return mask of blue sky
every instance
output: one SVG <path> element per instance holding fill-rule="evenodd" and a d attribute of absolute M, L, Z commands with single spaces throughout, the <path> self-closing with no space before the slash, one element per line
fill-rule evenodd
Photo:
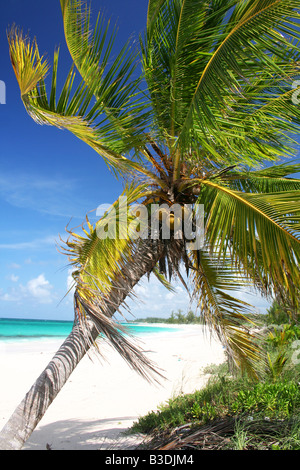
<path fill-rule="evenodd" d="M 21 101 L 18 86 L 9 60 L 6 30 L 13 24 L 20 26 L 31 38 L 36 37 L 40 51 L 51 62 L 55 46 L 61 45 L 61 74 L 63 79 L 70 63 L 64 40 L 59 0 L 44 1 L 32 0 L 9 0 L 1 7 L 0 30 L 0 79 L 6 83 L 6 104 L 0 104 L 0 209 L 1 213 L 0 232 L 0 317 L 29 318 L 43 318 L 67 320 L 73 320 L 72 296 L 64 297 L 68 289 L 69 271 L 67 258 L 58 252 L 59 233 L 65 239 L 65 226 L 75 227 L 81 224 L 87 212 L 95 209 L 101 204 L 110 203 L 117 199 L 122 189 L 121 184 L 115 179 L 99 156 L 83 143 L 65 131 L 46 126 L 38 126 L 27 114 Z M 117 22 L 119 27 L 118 43 L 120 47 L 132 33 L 137 38 L 144 28 L 147 8 L 147 0 L 92 0 L 92 6 L 95 14 L 101 9 L 113 23 Z M 167 292 L 154 280 L 149 285 L 143 282 L 136 291 L 145 303 L 133 306 L 133 312 L 138 318 L 152 315 L 164 317 L 181 307 L 185 312 L 189 305 L 186 293 L 179 286 L 176 295 Z M 264 311 L 266 304 L 260 299 L 252 299 L 253 303 Z"/>

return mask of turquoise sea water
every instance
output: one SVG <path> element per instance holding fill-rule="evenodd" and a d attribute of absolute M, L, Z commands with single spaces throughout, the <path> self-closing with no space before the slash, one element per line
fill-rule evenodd
<path fill-rule="evenodd" d="M 24 319 L 14 319 L 0 318 L 0 341 L 26 341 L 44 339 L 62 339 L 68 336 L 71 331 L 74 322 L 68 321 L 36 320 Z M 142 336 L 148 334 L 170 332 L 179 331 L 175 328 L 171 328 L 153 325 L 129 324 L 125 325 L 131 334 L 138 336 Z"/>

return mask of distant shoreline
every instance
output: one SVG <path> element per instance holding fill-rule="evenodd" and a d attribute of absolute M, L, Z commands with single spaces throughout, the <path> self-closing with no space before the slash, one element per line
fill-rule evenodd
<path fill-rule="evenodd" d="M 34 341 L 51 341 L 55 340 L 62 341 L 72 332 L 73 322 L 66 321 L 21 319 L 0 318 L 0 343 L 22 343 Z M 123 321 L 119 323 L 120 327 L 124 327 L 124 333 L 138 337 L 142 337 L 154 334 L 158 334 L 172 332 L 177 329 L 180 329 L 180 325 L 171 325 L 163 322 L 159 323 L 135 322 L 125 322 Z"/>
<path fill-rule="evenodd" d="M 0 321 L 3 320 L 19 321 L 46 322 L 54 322 L 69 323 L 73 324 L 74 320 L 49 319 L 43 318 L 32 318 L 12 317 L 0 317 Z M 120 323 L 126 324 L 139 323 L 152 323 L 149 319 L 148 321 L 149 316 L 144 319 L 132 320 L 123 321 L 125 320 L 116 320 Z M 167 318 L 160 318 L 160 322 L 163 324 L 169 323 Z"/>

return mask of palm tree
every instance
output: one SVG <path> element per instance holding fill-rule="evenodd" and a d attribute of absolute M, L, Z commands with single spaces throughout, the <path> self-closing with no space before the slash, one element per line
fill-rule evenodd
<path fill-rule="evenodd" d="M 299 131 L 300 109 L 292 101 L 300 61 L 298 17 L 298 1 L 289 0 L 149 0 L 146 29 L 138 52 L 129 41 L 112 61 L 111 53 L 115 32 L 111 32 L 100 14 L 93 28 L 90 9 L 80 0 L 60 0 L 66 41 L 73 63 L 59 97 L 56 89 L 60 51 L 55 50 L 49 92 L 44 80 L 50 66 L 40 55 L 35 41 L 31 42 L 16 28 L 8 33 L 11 60 L 26 110 L 36 122 L 68 130 L 92 147 L 125 184 L 123 194 L 94 226 L 87 220 L 80 235 L 71 231 L 62 246 L 74 268 L 74 327 L 72 332 L 0 433 L 0 448 L 21 448 L 79 361 L 98 337 L 107 338 L 137 371 L 148 377 L 156 368 L 122 331 L 113 316 L 125 302 L 142 276 L 154 273 L 168 289 L 173 276 L 178 276 L 197 303 L 205 321 L 223 342 L 229 357 L 236 366 L 259 377 L 260 352 L 251 333 L 243 324 L 251 306 L 234 297 L 234 291 L 253 288 L 264 295 L 288 296 L 296 306 L 299 283 L 299 244 L 300 181 L 290 176 L 300 171 L 300 165 L 293 161 L 297 150 L 295 138 Z M 134 224 L 137 213 L 129 209 L 139 202 L 150 213 L 154 202 L 167 205 L 192 206 L 194 224 L 198 207 L 204 207 L 205 236 L 203 245 L 195 247 L 182 230 L 178 232 L 169 217 L 170 237 L 162 237 L 162 214 L 153 230 L 153 218 L 136 238 L 127 229 L 128 221 Z"/>

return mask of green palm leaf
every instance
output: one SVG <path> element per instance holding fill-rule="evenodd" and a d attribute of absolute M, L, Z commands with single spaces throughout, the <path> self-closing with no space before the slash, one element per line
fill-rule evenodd
<path fill-rule="evenodd" d="M 112 215 L 116 217 L 115 229 L 121 225 L 122 209 L 119 201 L 93 226 L 88 222 L 82 236 L 74 233 L 64 248 L 74 266 L 75 310 L 78 320 L 83 321 L 89 316 L 96 317 L 105 334 L 117 345 L 120 337 L 111 317 L 116 306 L 126 305 L 121 293 L 127 275 L 129 291 L 139 267 L 133 256 L 138 253 L 141 267 L 147 257 L 154 273 L 167 288 L 171 287 L 165 276 L 176 273 L 182 281 L 180 266 L 185 263 L 188 275 L 192 266 L 194 286 L 203 299 L 202 309 L 207 320 L 218 332 L 235 358 L 239 355 L 255 364 L 257 352 L 241 328 L 242 315 L 250 308 L 227 293 L 235 283 L 251 282 L 262 294 L 280 293 L 283 297 L 288 294 L 296 306 L 299 286 L 300 200 L 300 180 L 289 176 L 299 172 L 300 165 L 295 163 L 268 165 L 296 152 L 294 137 L 300 122 L 300 108 L 292 103 L 293 83 L 299 72 L 299 45 L 298 2 L 294 0 L 149 0 L 145 36 L 140 40 L 143 70 L 137 77 L 137 51 L 128 41 L 114 59 L 112 53 L 116 33 L 100 14 L 93 27 L 90 7 L 80 0 L 60 0 L 66 41 L 73 63 L 59 95 L 57 88 L 59 68 L 59 50 L 55 50 L 49 92 L 44 81 L 50 65 L 40 56 L 35 40 L 32 44 L 17 30 L 12 30 L 8 37 L 12 62 L 26 110 L 38 123 L 51 125 L 68 130 L 95 150 L 118 175 L 136 184 L 126 187 L 125 193 L 131 204 L 140 200 L 150 209 L 150 198 L 169 204 L 204 204 L 206 221 L 206 242 L 212 252 L 189 253 L 186 239 L 176 240 L 173 232 L 168 240 L 147 241 L 128 237 L 98 237 L 98 231 L 105 231 Z M 115 291 L 117 296 L 114 305 L 104 303 Z M 124 355 L 130 358 L 130 346 L 125 346 Z M 134 221 L 126 211 L 127 220 Z"/>
<path fill-rule="evenodd" d="M 299 285 L 300 235 L 300 190 L 265 194 L 253 194 L 236 191 L 211 181 L 202 181 L 206 189 L 200 198 L 203 204 L 207 201 L 206 208 L 208 212 L 207 233 L 209 243 L 221 254 L 227 255 L 230 250 L 233 261 L 241 264 L 246 271 L 252 273 L 253 278 L 258 269 L 262 278 L 267 275 L 268 283 L 276 290 L 284 286 L 297 305 L 296 285 Z M 258 258 L 258 242 L 260 246 L 261 258 Z"/>
<path fill-rule="evenodd" d="M 261 193 L 267 193 L 300 190 L 300 180 L 289 176 L 300 172 L 300 164 L 294 164 L 284 163 L 279 165 L 275 165 L 271 167 L 260 170 L 253 171 L 245 170 L 227 172 L 221 179 L 226 182 L 233 189 L 246 192 Z"/>
<path fill-rule="evenodd" d="M 127 173 L 138 172 L 151 179 L 156 180 L 156 175 L 138 162 L 127 158 L 115 151 L 113 145 L 108 146 L 108 141 L 113 137 L 109 134 L 109 140 L 105 135 L 107 129 L 102 127 L 98 131 L 98 124 L 92 124 L 102 106 L 100 99 L 91 108 L 92 93 L 83 81 L 75 88 L 75 76 L 73 66 L 70 70 L 59 97 L 57 97 L 57 80 L 59 51 L 54 52 L 54 62 L 49 99 L 46 90 L 44 78 L 49 68 L 48 64 L 40 57 L 36 42 L 31 43 L 28 39 L 23 37 L 22 33 L 14 28 L 8 35 L 11 58 L 19 85 L 23 102 L 28 113 L 37 123 L 55 126 L 61 129 L 66 129 L 93 148 L 106 162 L 110 166 L 117 172 Z"/>
<path fill-rule="evenodd" d="M 227 165 L 238 162 L 253 166 L 264 159 L 274 160 L 292 152 L 291 132 L 296 132 L 299 121 L 299 110 L 292 102 L 292 83 L 298 73 L 299 49 L 297 43 L 299 31 L 293 18 L 297 18 L 297 3 L 286 0 L 230 2 L 215 1 L 210 3 L 208 8 L 206 2 L 191 0 L 180 1 L 150 2 L 149 7 L 147 37 L 143 48 L 144 68 L 158 129 L 169 138 L 177 178 L 179 174 L 179 161 L 186 160 L 189 151 L 197 157 L 199 146 L 213 160 Z M 295 39 L 288 41 L 287 36 Z M 289 18 L 289 23 L 285 22 L 285 18 Z"/>
<path fill-rule="evenodd" d="M 69 232 L 72 238 L 66 242 L 68 254 L 71 262 L 74 266 L 77 289 L 83 297 L 89 298 L 89 294 L 93 292 L 96 294 L 98 290 L 101 294 L 112 288 L 113 281 L 118 277 L 122 275 L 122 263 L 127 259 L 132 258 L 135 248 L 136 240 L 130 236 L 130 231 L 128 227 L 135 219 L 134 215 L 130 213 L 130 208 L 134 202 L 141 198 L 143 194 L 147 194 L 145 185 L 137 186 L 132 185 L 127 187 L 120 197 L 103 216 L 98 221 L 95 226 L 90 224 L 87 218 L 87 229 L 84 229 L 83 235 L 78 235 L 71 231 Z"/>
<path fill-rule="evenodd" d="M 257 71 L 261 72 L 263 65 L 275 73 L 281 72 L 284 76 L 286 60 L 281 64 L 274 60 L 270 53 L 283 55 L 283 49 L 291 46 L 281 35 L 281 48 L 279 53 L 276 49 L 279 37 L 278 33 L 286 33 L 299 39 L 299 31 L 297 27 L 292 25 L 287 26 L 283 20 L 288 17 L 293 18 L 297 17 L 298 3 L 288 0 L 268 0 L 266 1 L 246 2 L 244 13 L 238 17 L 232 13 L 232 20 L 227 22 L 225 33 L 221 31 L 216 37 L 216 48 L 205 67 L 194 91 L 183 126 L 183 131 L 194 112 L 202 117 L 203 103 L 206 103 L 205 94 L 210 93 L 214 88 L 213 98 L 222 100 L 221 85 L 227 88 L 233 85 L 240 87 L 240 82 L 237 78 L 247 79 Z M 244 66 L 237 59 L 240 55 L 244 60 Z M 210 112 L 206 105 L 205 110 L 209 118 Z M 234 49 L 236 54 L 231 54 Z M 214 116 L 210 116 L 213 121 Z"/>
<path fill-rule="evenodd" d="M 127 330 L 120 326 L 120 322 L 115 321 L 113 317 L 116 311 L 123 315 L 118 307 L 119 303 L 125 308 L 124 282 L 130 283 L 130 277 L 134 278 L 134 267 L 138 257 L 140 264 L 148 258 L 147 250 L 141 257 L 141 246 L 143 242 L 140 238 L 136 239 L 132 238 L 128 225 L 136 218 L 130 213 L 130 208 L 141 196 L 145 190 L 144 186 L 132 186 L 126 188 L 122 195 L 95 225 L 91 225 L 87 217 L 87 228 L 83 227 L 83 233 L 79 234 L 69 230 L 70 237 L 62 245 L 63 253 L 68 256 L 73 270 L 74 287 L 76 287 L 74 302 L 76 319 L 83 327 L 87 326 L 88 319 L 92 317 L 102 339 L 106 339 L 116 349 L 132 368 L 148 379 L 153 376 L 154 372 L 158 373 L 151 361 L 145 357 L 141 349 L 133 343 Z M 110 300 L 113 296 L 115 303 Z"/>
<path fill-rule="evenodd" d="M 102 113 L 101 129 L 102 137 L 106 136 L 110 148 L 114 141 L 114 149 L 120 152 L 129 151 L 133 146 L 140 148 L 145 142 L 142 131 L 145 127 L 147 122 L 147 113 L 145 113 L 145 103 L 139 90 L 140 78 L 132 78 L 137 64 L 137 51 L 131 48 L 129 40 L 123 47 L 111 64 L 112 48 L 115 40 L 116 28 L 109 34 L 109 23 L 105 22 L 103 16 L 99 14 L 93 31 L 91 28 L 91 10 L 79 0 L 61 0 L 61 4 L 66 41 L 72 58 L 85 84 L 91 91 L 97 101 L 97 114 Z"/>
<path fill-rule="evenodd" d="M 249 281 L 236 269 L 232 267 L 230 257 L 220 262 L 215 253 L 210 253 L 202 249 L 200 256 L 197 257 L 195 253 L 191 253 L 191 257 L 193 268 L 191 275 L 191 281 L 194 289 L 193 298 L 197 300 L 197 304 L 206 323 L 217 335 L 226 349 L 228 355 L 235 363 L 237 367 L 257 377 L 259 366 L 263 358 L 256 343 L 257 339 L 256 335 L 250 332 L 250 328 L 255 326 L 249 319 L 249 313 L 253 311 L 253 307 L 247 303 L 230 295 L 230 291 L 241 292 L 250 286 Z"/>

